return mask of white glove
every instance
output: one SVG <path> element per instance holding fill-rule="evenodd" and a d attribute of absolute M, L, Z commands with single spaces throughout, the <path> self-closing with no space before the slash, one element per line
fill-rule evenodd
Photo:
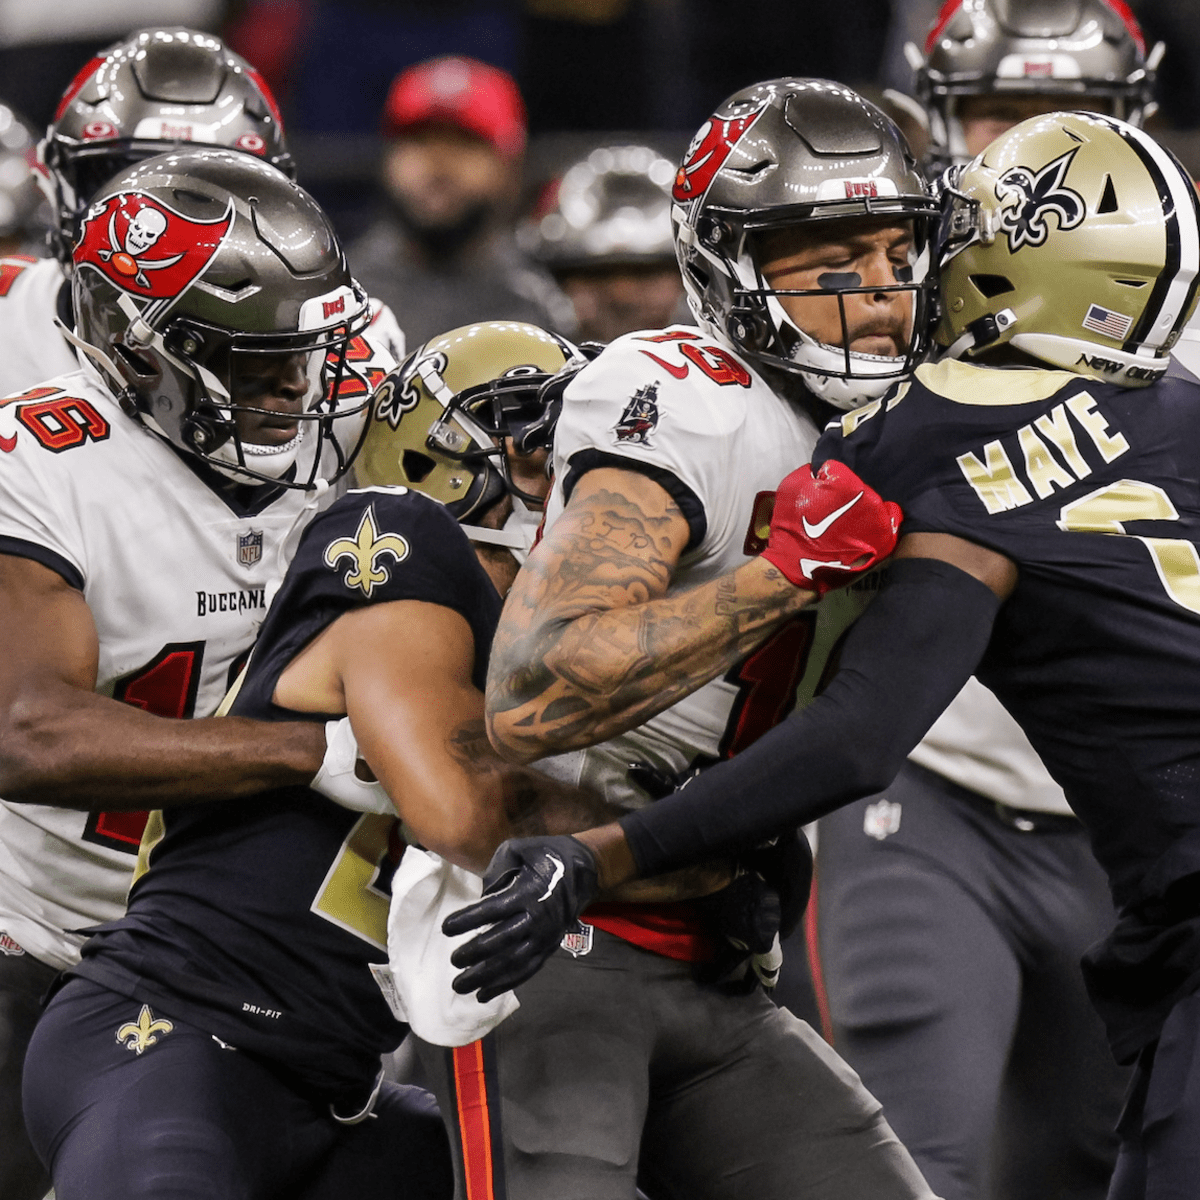
<path fill-rule="evenodd" d="M 363 813 L 396 816 L 396 809 L 382 785 L 376 781 L 368 782 L 357 777 L 355 768 L 359 755 L 358 745 L 347 716 L 337 720 L 327 722 L 325 727 L 327 747 L 321 767 L 309 786 L 344 808 Z"/>

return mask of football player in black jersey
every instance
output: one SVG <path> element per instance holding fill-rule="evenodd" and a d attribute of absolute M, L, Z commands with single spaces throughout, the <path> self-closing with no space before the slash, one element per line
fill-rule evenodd
<path fill-rule="evenodd" d="M 385 962 L 390 881 L 404 846 L 395 812 L 377 784 L 359 786 L 382 801 L 375 812 L 347 811 L 302 785 L 153 815 L 127 916 L 98 929 L 36 1029 L 25 1072 L 26 1124 L 61 1197 L 205 1196 L 449 1196 L 453 1179 L 443 1125 L 427 1093 L 380 1082 L 380 1058 L 405 1036 L 370 970 Z M 479 387 L 474 408 L 445 413 L 438 430 L 465 451 L 457 465 L 424 472 L 429 490 L 461 488 L 456 508 L 401 487 L 370 487 L 344 496 L 307 528 L 228 712 L 262 721 L 327 723 L 348 712 L 372 767 L 401 804 L 412 837 L 448 858 L 481 869 L 509 826 L 501 796 L 520 805 L 548 783 L 527 770 L 493 769 L 482 732 L 482 679 L 500 598 L 517 566 L 507 551 L 478 560 L 457 521 L 480 523 L 485 538 L 507 513 L 513 478 L 498 451 L 499 432 L 538 409 L 536 386 L 565 362 L 571 348 L 539 330 L 513 325 L 470 329 L 479 384 L 492 364 L 525 366 L 518 389 L 496 394 Z M 375 430 L 388 433 L 387 417 L 403 411 L 409 382 L 396 373 L 381 386 Z M 366 462 L 388 480 L 386 458 L 373 444 Z"/>
<path fill-rule="evenodd" d="M 1090 849 L 1088 834 L 1015 722 L 978 679 L 972 678 L 916 748 L 884 795 L 866 797 L 822 819 L 819 829 L 819 893 L 808 928 L 819 927 L 819 975 L 826 989 L 835 1045 L 879 1099 L 935 1191 L 946 1200 L 973 1200 L 990 1195 L 1044 1195 L 1050 1182 L 1073 1200 L 1101 1200 L 1107 1191 L 1117 1150 L 1115 1130 L 1130 1072 L 1114 1062 L 1084 984 L 1078 959 L 1116 920 L 1107 880 Z M 1098 111 L 1138 125 L 1153 111 L 1154 67 L 1163 47 L 1148 48 L 1133 15 L 1106 0 L 947 0 L 927 34 L 914 83 L 932 134 L 925 165 L 930 179 L 971 159 L 1004 131 L 1028 117 L 1063 109 Z"/>
<path fill-rule="evenodd" d="M 840 459 L 905 508 L 903 535 L 883 589 L 844 643 L 839 671 L 818 699 L 729 763 L 719 764 L 679 793 L 601 830 L 552 843 L 566 881 L 595 878 L 604 886 L 724 848 L 746 845 L 886 786 L 912 747 L 974 670 L 1018 720 L 1087 828 L 1119 909 L 1117 928 L 1084 959 L 1089 985 L 1118 1059 L 1138 1062 L 1110 1198 L 1191 1195 L 1200 1172 L 1200 996 L 1200 526 L 1200 388 L 1166 376 L 1169 351 L 1197 303 L 1200 233 L 1196 192 L 1182 166 L 1147 135 L 1110 117 L 1082 113 L 1046 115 L 1017 125 L 952 178 L 943 200 L 941 362 L 917 369 L 916 380 L 829 428 L 815 460 Z M 457 954 L 466 989 L 534 967 L 589 890 L 560 888 L 528 918 L 546 842 L 502 846 L 489 871 L 509 885 L 447 923 L 451 931 L 499 922 Z"/>

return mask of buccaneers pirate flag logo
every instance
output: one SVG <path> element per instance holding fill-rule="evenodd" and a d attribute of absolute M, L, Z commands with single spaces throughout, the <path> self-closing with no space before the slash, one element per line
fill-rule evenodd
<path fill-rule="evenodd" d="M 183 216 L 149 196 L 134 192 L 114 195 L 88 212 L 74 256 L 76 267 L 90 265 L 123 290 L 151 300 L 174 299 L 204 272 L 233 223 L 232 205 L 217 220 L 201 221 Z"/>
<path fill-rule="evenodd" d="M 702 196 L 740 139 L 762 114 L 766 107 L 765 103 L 757 109 L 743 116 L 732 118 L 713 117 L 703 125 L 694 137 L 682 164 L 677 171 L 672 192 L 673 198 L 681 204 Z"/>

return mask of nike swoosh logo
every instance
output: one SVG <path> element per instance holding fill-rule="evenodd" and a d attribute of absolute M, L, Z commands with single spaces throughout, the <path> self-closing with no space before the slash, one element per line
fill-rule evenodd
<path fill-rule="evenodd" d="M 547 856 L 553 864 L 553 871 L 551 879 L 544 894 L 537 899 L 539 903 L 544 901 L 550 897 L 565 874 L 564 863 L 556 856 L 551 854 Z"/>
<path fill-rule="evenodd" d="M 665 361 L 651 352 L 646 350 L 639 351 L 645 355 L 677 379 L 681 380 L 687 376 L 689 368 L 687 363 L 680 366 L 675 366 Z"/>
<path fill-rule="evenodd" d="M 810 524 L 806 517 L 802 517 L 802 524 L 807 535 L 811 538 L 818 538 L 826 532 L 833 522 L 855 505 L 864 493 L 860 492 L 844 505 L 828 515 L 816 524 Z"/>
<path fill-rule="evenodd" d="M 0 451 L 7 453 L 14 451 L 17 442 L 17 435 L 15 434 L 10 437 L 0 436 Z"/>
<path fill-rule="evenodd" d="M 845 564 L 840 561 L 812 560 L 800 558 L 801 573 L 811 579 L 813 570 L 817 568 L 852 570 L 856 569 L 850 564 Z"/>

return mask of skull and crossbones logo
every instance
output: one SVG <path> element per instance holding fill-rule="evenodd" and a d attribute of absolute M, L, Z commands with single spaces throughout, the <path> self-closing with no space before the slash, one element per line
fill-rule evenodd
<path fill-rule="evenodd" d="M 146 206 L 141 208 L 131 217 L 122 242 L 117 233 L 117 208 L 110 213 L 108 233 L 110 249 L 98 251 L 100 259 L 111 264 L 116 271 L 133 279 L 139 286 L 149 289 L 150 283 L 145 271 L 160 270 L 175 264 L 183 257 L 182 253 L 158 259 L 149 259 L 143 256 L 164 236 L 168 226 L 168 217 L 159 209 Z"/>

